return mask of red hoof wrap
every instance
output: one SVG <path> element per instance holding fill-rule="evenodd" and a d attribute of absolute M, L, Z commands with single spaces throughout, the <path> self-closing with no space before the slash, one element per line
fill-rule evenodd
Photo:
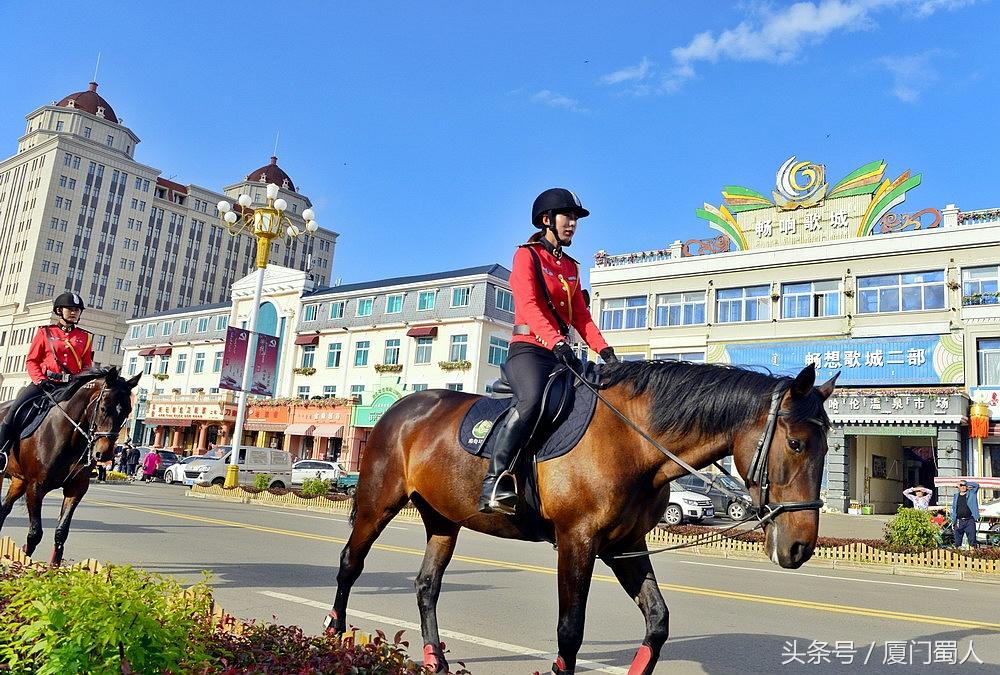
<path fill-rule="evenodd" d="M 423 651 L 423 665 L 424 669 L 430 672 L 438 672 L 441 665 L 438 656 L 437 650 L 435 646 L 431 644 L 425 644 Z"/>
<path fill-rule="evenodd" d="M 652 651 L 650 647 L 646 645 L 641 645 L 628 671 L 628 675 L 644 675 L 649 672 L 653 657 Z"/>
<path fill-rule="evenodd" d="M 561 656 L 557 656 L 557 657 L 553 666 L 553 672 L 557 675 L 569 674 L 570 672 L 567 668 L 566 664 L 564 660 Z"/>

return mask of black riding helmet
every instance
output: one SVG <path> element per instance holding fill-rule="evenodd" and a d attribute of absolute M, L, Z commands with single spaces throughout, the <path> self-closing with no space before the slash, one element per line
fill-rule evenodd
<path fill-rule="evenodd" d="M 545 229 L 541 219 L 544 214 L 549 213 L 551 223 L 553 214 L 569 212 L 575 214 L 578 219 L 590 215 L 589 211 L 583 207 L 578 197 L 570 190 L 563 188 L 552 188 L 543 192 L 535 199 L 532 209 L 532 224 L 539 229 Z"/>
<path fill-rule="evenodd" d="M 65 292 L 57 296 L 53 304 L 53 311 L 58 314 L 61 308 L 74 308 L 84 310 L 85 306 L 80 295 L 69 292 Z"/>

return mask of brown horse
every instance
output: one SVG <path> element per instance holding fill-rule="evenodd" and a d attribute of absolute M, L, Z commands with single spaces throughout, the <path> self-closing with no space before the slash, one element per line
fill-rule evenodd
<path fill-rule="evenodd" d="M 45 419 L 31 436 L 14 444 L 6 471 L 12 481 L 0 505 L 0 529 L 18 498 L 25 495 L 29 519 L 29 528 L 24 552 L 31 555 L 42 537 L 41 509 L 44 496 L 53 489 L 62 488 L 64 496 L 59 520 L 56 528 L 51 564 L 60 564 L 74 511 L 88 490 L 92 471 L 97 462 L 111 459 L 120 429 L 131 411 L 131 392 L 139 380 L 139 375 L 127 380 L 121 378 L 116 367 L 93 369 L 74 376 L 65 391 L 58 393 L 60 402 L 49 411 Z M 1 407 L 0 414 L 6 414 L 6 407 Z"/>
<path fill-rule="evenodd" d="M 603 367 L 603 398 L 685 463 L 699 470 L 731 453 L 749 485 L 765 527 L 767 555 L 782 567 L 797 568 L 811 557 L 817 537 L 820 482 L 827 449 L 828 420 L 823 405 L 834 389 L 834 380 L 815 388 L 815 369 L 810 365 L 794 378 L 781 378 L 735 367 L 677 362 L 627 362 Z M 617 558 L 620 553 L 646 550 L 645 535 L 658 523 L 668 503 L 670 481 L 688 471 L 651 444 L 600 401 L 580 444 L 566 455 L 537 465 L 542 517 L 558 550 L 558 653 L 552 672 L 573 674 L 583 635 L 586 602 L 596 557 L 606 562 L 646 618 L 646 634 L 628 673 L 651 673 L 668 636 L 668 612 L 648 557 Z M 442 577 L 463 526 L 498 537 L 537 540 L 522 516 L 523 502 L 514 517 L 478 513 L 476 504 L 488 462 L 461 449 L 458 437 L 460 422 L 478 396 L 442 390 L 431 390 L 406 396 L 390 408 L 372 430 L 364 453 L 352 517 L 353 529 L 341 556 L 336 598 L 326 624 L 331 631 L 345 630 L 348 597 L 374 541 L 397 512 L 411 499 L 423 518 L 427 540 L 425 556 L 415 581 L 424 647 L 424 667 L 439 673 L 448 669 L 439 641 L 436 608 Z"/>

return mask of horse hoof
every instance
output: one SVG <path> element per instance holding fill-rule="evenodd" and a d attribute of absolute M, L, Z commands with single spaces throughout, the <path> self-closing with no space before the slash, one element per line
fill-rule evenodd
<path fill-rule="evenodd" d="M 324 621 L 324 627 L 326 632 L 329 633 L 339 634 L 344 632 L 344 628 L 339 626 L 338 614 L 335 610 L 331 610 L 325 618 Z"/>

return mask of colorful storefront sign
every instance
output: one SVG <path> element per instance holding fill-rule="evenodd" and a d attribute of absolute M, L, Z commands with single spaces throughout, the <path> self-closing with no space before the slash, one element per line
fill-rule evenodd
<path fill-rule="evenodd" d="M 721 350 L 709 348 L 707 356 L 710 361 L 762 368 L 777 375 L 793 375 L 809 364 L 816 365 L 819 380 L 823 381 L 840 371 L 839 386 L 921 385 L 961 384 L 964 380 L 962 335 L 944 335 L 777 342 L 724 345 Z"/>
<path fill-rule="evenodd" d="M 353 406 L 351 420 L 351 426 L 366 428 L 373 427 L 390 406 L 403 397 L 404 393 L 393 387 L 383 387 L 373 393 L 371 405 Z"/>

